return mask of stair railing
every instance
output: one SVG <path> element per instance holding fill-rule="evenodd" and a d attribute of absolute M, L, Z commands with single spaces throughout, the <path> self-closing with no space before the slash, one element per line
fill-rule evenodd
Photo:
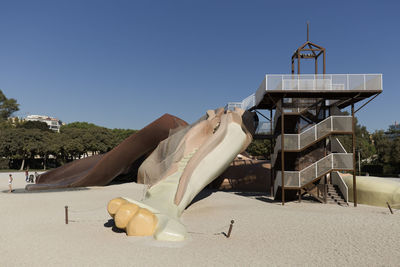
<path fill-rule="evenodd" d="M 330 133 L 335 132 L 352 132 L 352 116 L 341 116 L 331 116 L 327 118 L 315 125 L 305 130 L 299 134 L 285 134 L 285 150 L 300 150 Z M 272 156 L 272 167 L 275 163 L 277 158 L 278 153 L 281 149 L 281 134 L 276 139 L 276 144 L 274 148 L 274 152 Z"/>
<path fill-rule="evenodd" d="M 299 188 L 309 183 L 317 178 L 322 176 L 327 173 L 333 170 L 352 170 L 353 158 L 352 153 L 331 153 L 323 158 L 301 170 L 302 171 L 285 171 L 285 187 L 290 187 Z M 275 179 L 276 183 L 275 190 L 281 185 L 281 171 L 278 171 Z"/>

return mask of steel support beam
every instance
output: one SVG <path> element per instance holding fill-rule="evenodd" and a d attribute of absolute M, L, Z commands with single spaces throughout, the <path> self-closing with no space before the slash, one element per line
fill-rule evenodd
<path fill-rule="evenodd" d="M 351 105 L 352 121 L 352 144 L 353 162 L 353 197 L 354 207 L 357 207 L 357 199 L 356 180 L 356 166 L 355 151 L 356 145 L 355 124 L 355 119 L 354 104 Z"/>
<path fill-rule="evenodd" d="M 285 174 L 284 149 L 284 113 L 282 109 L 281 118 L 281 178 L 282 186 L 281 184 L 282 194 L 282 205 L 286 204 L 285 203 L 285 198 L 284 179 Z"/>
<path fill-rule="evenodd" d="M 274 196 L 274 185 L 273 168 L 272 164 L 273 146 L 273 138 L 271 138 L 270 141 L 270 188 L 271 196 Z M 272 108 L 270 111 L 270 116 L 271 128 L 272 130 Z"/>
<path fill-rule="evenodd" d="M 356 113 L 365 106 L 378 96 L 380 94 L 377 94 L 369 100 L 356 110 L 354 113 Z"/>

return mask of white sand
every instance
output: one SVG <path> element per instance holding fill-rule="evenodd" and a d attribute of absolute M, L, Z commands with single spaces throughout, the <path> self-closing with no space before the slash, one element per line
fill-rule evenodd
<path fill-rule="evenodd" d="M 15 193 L 7 194 L 8 174 L 3 172 L 0 176 L 0 252 L 1 266 L 144 266 L 326 266 L 358 266 L 362 264 L 370 266 L 400 266 L 400 211 L 391 216 L 388 209 L 360 205 L 356 208 L 305 202 L 299 203 L 293 202 L 283 206 L 277 203 L 271 203 L 263 196 L 247 197 L 231 193 L 217 192 L 191 205 L 184 213 L 182 219 L 191 233 L 187 242 L 173 243 L 155 241 L 150 238 L 127 237 L 124 233 L 116 233 L 109 227 L 103 226 L 110 218 L 106 210 L 107 201 L 118 196 L 124 196 L 140 200 L 143 194 L 143 186 L 132 183 L 105 187 L 93 187 L 85 190 L 39 193 L 20 193 L 25 186 L 24 173 L 14 173 Z M 227 232 L 229 223 L 232 217 L 235 221 L 231 238 L 227 239 L 220 232 Z M 70 206 L 70 224 L 64 225 L 64 205 Z"/>

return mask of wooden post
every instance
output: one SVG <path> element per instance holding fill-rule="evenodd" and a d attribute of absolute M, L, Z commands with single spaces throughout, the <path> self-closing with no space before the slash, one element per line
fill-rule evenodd
<path fill-rule="evenodd" d="M 231 220 L 231 223 L 227 234 L 227 238 L 229 238 L 230 237 L 233 226 L 234 220 Z"/>
<path fill-rule="evenodd" d="M 386 203 L 391 213 L 392 215 L 393 213 L 392 209 L 389 203 L 387 201 Z"/>
<path fill-rule="evenodd" d="M 68 224 L 68 206 L 65 206 L 65 224 Z"/>
<path fill-rule="evenodd" d="M 326 53 L 325 55 L 326 52 L 324 48 L 323 51 L 323 74 L 326 74 Z"/>
<path fill-rule="evenodd" d="M 301 204 L 301 187 L 298 191 L 299 204 L 300 202 Z"/>
<path fill-rule="evenodd" d="M 357 207 L 357 199 L 356 180 L 356 167 L 355 150 L 356 144 L 355 125 L 355 124 L 354 105 L 354 104 L 351 105 L 352 119 L 352 144 L 353 162 L 353 197 L 354 207 Z"/>
<path fill-rule="evenodd" d="M 281 117 L 281 175 L 282 187 L 281 185 L 282 193 L 282 205 L 286 204 L 285 203 L 284 186 L 285 167 L 284 156 L 284 115 L 283 106 L 282 104 Z M 282 99 L 281 101 L 283 101 Z"/>

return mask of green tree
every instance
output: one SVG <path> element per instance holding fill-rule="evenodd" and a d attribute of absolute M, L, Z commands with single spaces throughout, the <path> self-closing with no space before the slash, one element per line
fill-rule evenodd
<path fill-rule="evenodd" d="M 382 166 L 384 175 L 385 174 L 390 174 L 394 171 L 392 166 L 391 165 L 392 160 L 391 159 L 393 154 L 391 153 L 393 145 L 393 142 L 387 136 L 384 132 L 385 131 L 381 130 L 374 133 L 373 132 L 372 138 L 373 140 L 376 153 L 376 157 L 374 160 L 374 164 Z"/>
<path fill-rule="evenodd" d="M 12 98 L 8 99 L 0 89 L 0 120 L 5 121 L 15 112 L 19 110 L 19 105 L 16 100 Z"/>
<path fill-rule="evenodd" d="M 49 129 L 49 126 L 44 122 L 38 121 L 27 121 L 20 123 L 16 124 L 17 129 L 18 128 L 31 129 L 38 129 L 44 131 L 50 132 L 53 130 Z"/>
<path fill-rule="evenodd" d="M 369 159 L 371 160 L 376 153 L 376 150 L 373 141 L 372 135 L 368 131 L 366 127 L 358 123 L 357 117 L 355 119 L 355 123 L 356 149 L 356 163 L 361 162 L 361 167 L 366 164 L 366 160 Z M 352 153 L 352 135 L 340 135 L 342 136 L 337 136 L 339 140 L 345 149 L 348 153 Z"/>
<path fill-rule="evenodd" d="M 126 139 L 133 134 L 137 132 L 137 130 L 125 129 L 112 129 L 112 135 L 113 137 L 112 142 L 112 146 L 115 147 L 125 140 Z"/>
<path fill-rule="evenodd" d="M 390 159 L 389 161 L 392 167 L 392 171 L 393 170 L 392 174 L 396 174 L 399 175 L 400 173 L 400 137 L 398 137 L 393 140 L 390 153 Z"/>
<path fill-rule="evenodd" d="M 246 151 L 251 155 L 254 156 L 264 156 L 265 158 L 269 158 L 269 156 L 271 153 L 270 144 L 270 140 L 266 139 L 262 140 L 253 140 L 248 147 Z"/>
<path fill-rule="evenodd" d="M 67 127 L 62 127 L 60 131 L 61 137 L 61 141 L 62 145 L 61 149 L 64 156 L 64 160 L 69 161 L 71 161 L 76 158 L 81 158 L 82 155 L 87 152 L 85 149 L 85 145 L 83 137 L 85 133 L 85 130 L 77 128 Z"/>

